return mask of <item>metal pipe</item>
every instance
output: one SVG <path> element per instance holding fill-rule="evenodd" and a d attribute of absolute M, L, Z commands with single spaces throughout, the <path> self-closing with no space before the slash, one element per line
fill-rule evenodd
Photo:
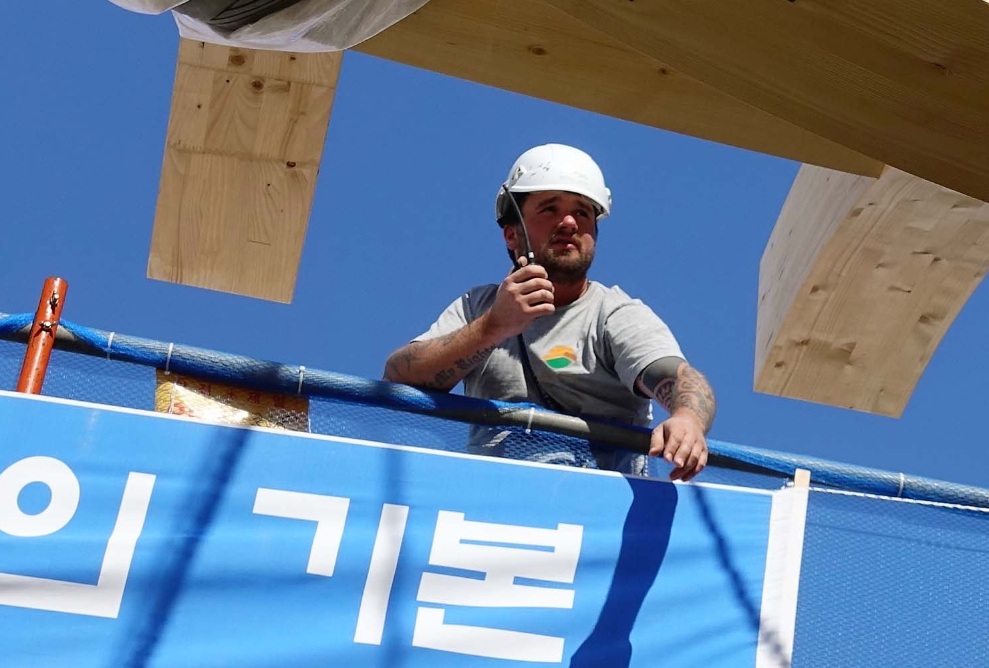
<path fill-rule="evenodd" d="M 28 339 L 27 348 L 16 388 L 18 392 L 40 395 L 51 355 L 68 285 L 64 279 L 57 277 L 47 277 L 45 282 Z"/>

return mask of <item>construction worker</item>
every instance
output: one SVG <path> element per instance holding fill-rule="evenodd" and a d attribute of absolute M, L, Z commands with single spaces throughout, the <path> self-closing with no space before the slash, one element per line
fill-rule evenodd
<path fill-rule="evenodd" d="M 663 457 L 672 464 L 670 479 L 690 480 L 706 466 L 708 453 L 705 437 L 715 416 L 715 395 L 703 375 L 688 364 L 668 326 L 646 305 L 615 287 L 607 287 L 586 277 L 595 253 L 598 222 L 611 212 L 611 195 L 599 166 L 585 152 L 567 145 L 551 144 L 531 148 L 518 158 L 496 197 L 496 217 L 515 268 L 500 284 L 474 287 L 447 308 L 429 330 L 393 353 L 387 361 L 384 379 L 447 392 L 463 380 L 467 396 L 516 402 L 532 402 L 570 414 L 604 418 L 647 426 L 652 422 L 650 399 L 655 399 L 670 415 L 652 431 L 649 455 Z M 639 475 L 647 475 L 646 456 L 617 448 L 590 446 L 597 467 Z M 501 455 L 508 432 L 478 426 L 471 437 L 470 451 Z M 573 453 L 563 453 L 561 458 L 540 460 L 581 465 Z"/>

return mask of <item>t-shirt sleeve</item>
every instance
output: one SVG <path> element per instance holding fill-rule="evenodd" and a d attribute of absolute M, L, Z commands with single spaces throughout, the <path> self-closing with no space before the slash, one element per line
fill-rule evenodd
<path fill-rule="evenodd" d="M 463 327 L 477 318 L 491 306 L 497 291 L 497 286 L 487 285 L 472 288 L 448 306 L 440 315 L 427 331 L 411 340 L 419 341 L 432 339 L 447 335 Z"/>
<path fill-rule="evenodd" d="M 624 385 L 634 392 L 636 379 L 649 364 L 662 358 L 671 356 L 686 359 L 670 328 L 647 306 L 639 300 L 633 299 L 613 310 L 607 317 L 605 328 L 606 339 L 613 357 L 615 370 Z"/>
<path fill-rule="evenodd" d="M 460 297 L 450 304 L 439 316 L 427 331 L 413 338 L 413 341 L 429 340 L 450 334 L 466 325 L 468 321 L 464 309 L 465 297 Z"/>

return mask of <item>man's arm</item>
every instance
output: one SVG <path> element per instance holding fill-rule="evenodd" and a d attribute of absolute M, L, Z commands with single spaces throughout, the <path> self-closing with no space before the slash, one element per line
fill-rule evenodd
<path fill-rule="evenodd" d="M 384 373 L 386 380 L 414 385 L 422 388 L 449 391 L 473 369 L 484 361 L 497 346 L 505 340 L 524 331 L 535 318 L 554 312 L 553 287 L 543 266 L 534 265 L 522 267 L 508 275 L 500 285 L 491 308 L 476 319 L 457 330 L 438 338 L 412 342 L 395 351 L 387 360 Z"/>
<path fill-rule="evenodd" d="M 653 398 L 670 413 L 670 417 L 653 430 L 650 456 L 662 456 L 676 466 L 670 474 L 672 480 L 690 480 L 707 465 L 708 451 L 705 435 L 710 429 L 716 412 L 716 402 L 712 388 L 703 375 L 680 357 L 666 357 L 652 363 L 641 373 L 636 382 L 636 387 L 644 394 Z"/>
<path fill-rule="evenodd" d="M 385 380 L 404 383 L 423 388 L 448 391 L 464 378 L 471 369 L 483 362 L 504 338 L 489 326 L 489 312 L 452 333 L 433 339 L 412 342 L 395 351 L 387 360 L 384 373 Z"/>

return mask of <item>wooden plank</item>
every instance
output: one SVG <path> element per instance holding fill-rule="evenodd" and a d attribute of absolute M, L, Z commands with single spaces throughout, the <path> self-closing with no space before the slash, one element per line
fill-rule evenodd
<path fill-rule="evenodd" d="M 901 415 L 922 373 L 951 323 L 989 268 L 989 205 L 890 167 L 877 180 L 804 165 L 799 172 L 779 218 L 761 262 L 757 332 L 755 387 L 757 391 L 896 417 Z"/>
<path fill-rule="evenodd" d="M 339 71 L 342 53 L 298 54 L 225 47 L 182 39 L 179 54 L 148 268 L 151 278 L 283 302 L 291 302 Z"/>
<path fill-rule="evenodd" d="M 358 51 L 437 72 L 675 132 L 854 173 L 878 175 L 883 164 L 749 106 L 691 78 L 655 58 L 645 56 L 617 40 L 537 0 L 431 0 L 422 9 L 354 49 Z"/>
<path fill-rule="evenodd" d="M 876 179 L 804 165 L 796 177 L 770 237 L 760 263 L 759 295 L 755 353 L 756 387 L 760 390 L 760 372 L 764 368 L 777 337 L 782 330 L 784 320 L 791 312 L 815 263 L 848 215 Z"/>
<path fill-rule="evenodd" d="M 989 4 L 975 0 L 801 0 L 748 0 L 741 2 L 654 0 L 647 2 L 616 2 L 608 0 L 544 0 L 551 5 L 632 48 L 737 99 L 851 149 L 982 200 L 989 200 L 989 37 Z"/>

